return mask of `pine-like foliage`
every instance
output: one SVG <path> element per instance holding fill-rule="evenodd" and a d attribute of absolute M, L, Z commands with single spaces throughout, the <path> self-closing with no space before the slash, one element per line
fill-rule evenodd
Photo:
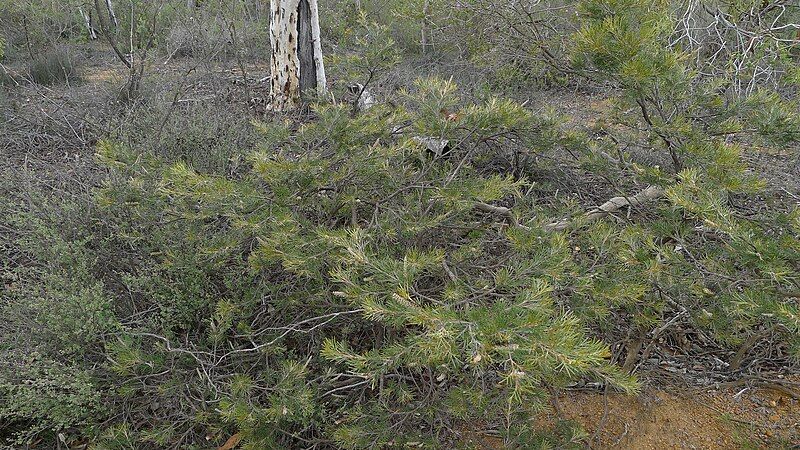
<path fill-rule="evenodd" d="M 142 283 L 133 276 L 127 283 L 161 311 L 128 325 L 132 337 L 110 347 L 111 370 L 128 376 L 160 373 L 167 368 L 217 406 L 222 418 L 241 432 L 248 449 L 288 447 L 297 439 L 329 439 L 344 448 L 441 446 L 477 421 L 502 429 L 510 440 L 534 435 L 529 419 L 553 389 L 589 377 L 631 393 L 637 384 L 609 362 L 608 346 L 586 335 L 585 327 L 553 293 L 571 276 L 570 247 L 563 235 L 515 225 L 504 215 L 489 214 L 485 206 L 512 201 L 527 182 L 496 173 L 496 159 L 504 153 L 551 145 L 559 137 L 551 121 L 539 118 L 512 101 L 496 99 L 463 108 L 451 82 L 422 79 L 394 110 L 377 107 L 354 119 L 348 106 L 317 105 L 315 121 L 301 125 L 263 124 L 264 148 L 252 155 L 253 178 L 237 180 L 201 174 L 182 163 L 170 164 L 136 156 L 117 145 L 103 144 L 98 155 L 127 182 L 106 189 L 100 202 L 131 215 L 134 228 L 117 230 L 132 246 L 159 247 L 155 264 L 136 271 L 155 274 L 166 283 Z M 451 141 L 449 152 L 434 154 L 416 136 L 433 136 Z M 126 395 L 151 396 L 156 386 L 128 385 Z M 199 348 L 178 349 L 188 334 Z M 458 117 L 444 117 L 442 109 L 460 110 Z M 210 318 L 199 326 L 197 316 Z M 179 242 L 165 239 L 180 234 Z"/>
<path fill-rule="evenodd" d="M 620 179 L 629 177 L 663 186 L 669 205 L 654 206 L 658 216 L 645 229 L 635 225 L 627 230 L 601 228 L 602 245 L 627 264 L 623 273 L 614 273 L 628 294 L 622 295 L 614 289 L 624 289 L 601 275 L 591 287 L 610 291 L 606 302 L 634 305 L 639 300 L 634 319 L 655 322 L 666 312 L 691 315 L 698 324 L 712 328 L 714 337 L 729 345 L 743 345 L 730 362 L 737 368 L 745 352 L 766 335 L 777 332 L 797 356 L 798 310 L 795 300 L 800 244 L 793 224 L 797 211 L 751 213 L 737 205 L 764 187 L 748 169 L 743 156 L 753 142 L 782 145 L 797 141 L 800 122 L 792 104 L 765 90 L 740 98 L 732 90 L 733 80 L 706 76 L 693 68 L 691 58 L 679 48 L 663 45 L 674 28 L 674 17 L 670 12 L 670 2 L 629 0 L 589 0 L 581 3 L 581 12 L 585 25 L 576 38 L 575 61 L 588 76 L 613 82 L 621 91 L 615 120 L 626 129 L 625 139 L 653 152 L 648 159 L 622 153 L 616 158 L 596 152 L 590 156 Z M 597 248 L 598 239 L 592 239 L 591 248 Z"/>
<path fill-rule="evenodd" d="M 767 10 L 778 30 L 744 57 L 733 45 L 710 55 L 681 36 L 679 2 L 663 0 L 584 0 L 573 2 L 403 1 L 381 12 L 367 1 L 357 19 L 340 1 L 325 5 L 341 19 L 323 24 L 336 56 L 327 59 L 336 83 L 356 81 L 381 94 L 382 103 L 365 110 L 323 99 L 294 117 L 267 115 L 262 122 L 240 123 L 238 117 L 214 117 L 212 126 L 183 112 L 190 102 L 174 100 L 132 121 L 118 139 L 100 140 L 96 157 L 108 175 L 87 203 L 59 198 L 54 206 L 42 192 L 19 192 L 0 180 L 0 276 L 0 440 L 20 448 L 36 442 L 93 449 L 228 448 L 458 448 L 479 434 L 497 436 L 507 448 L 576 448 L 587 441 L 585 432 L 567 421 L 545 431 L 537 415 L 562 388 L 584 382 L 631 394 L 653 366 L 650 355 L 680 346 L 686 361 L 701 353 L 715 355 L 723 375 L 733 378 L 767 348 L 782 365 L 800 354 L 800 212 L 770 196 L 749 159 L 760 149 L 789 148 L 800 140 L 798 105 L 789 98 L 794 48 L 781 42 L 788 29 Z M 533 113 L 533 105 L 486 95 L 486 89 L 528 94 L 532 83 L 576 82 L 609 88 L 610 108 L 590 124 Z M 462 99 L 455 83 L 439 79 L 403 80 L 398 60 L 421 52 L 416 40 L 423 31 L 431 40 L 422 59 L 449 54 L 470 71 L 469 99 Z M 753 25 L 756 0 L 711 1 L 737 29 Z M 260 135 L 258 149 L 244 153 L 254 129 Z M 398 26 L 387 18 L 412 17 L 425 21 Z M 774 60 L 767 84 L 758 64 Z M 203 116 L 215 116 L 221 95 Z"/>

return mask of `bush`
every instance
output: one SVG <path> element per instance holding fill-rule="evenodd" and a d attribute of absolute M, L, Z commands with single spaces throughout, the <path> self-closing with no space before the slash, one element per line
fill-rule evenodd
<path fill-rule="evenodd" d="M 174 58 L 192 57 L 209 61 L 214 60 L 223 61 L 234 57 L 260 61 L 270 55 L 268 28 L 265 24 L 255 21 L 242 20 L 242 11 L 237 11 L 245 5 L 231 5 L 236 11 L 232 11 L 203 9 L 197 18 L 193 15 L 174 22 L 163 36 L 163 49 L 165 54 Z M 231 21 L 226 14 L 236 18 Z"/>
<path fill-rule="evenodd" d="M 10 73 L 4 68 L 0 67 L 0 87 L 7 87 L 14 86 L 18 83 L 14 76 Z"/>
<path fill-rule="evenodd" d="M 164 445 L 196 429 L 238 430 L 249 448 L 292 448 L 307 439 L 320 439 L 346 449 L 418 442 L 441 446 L 450 437 L 429 432 L 440 423 L 505 422 L 508 440 L 538 440 L 527 418 L 547 397 L 548 390 L 589 376 L 631 392 L 637 383 L 610 364 L 608 347 L 588 336 L 578 319 L 563 308 L 555 292 L 567 279 L 569 247 L 562 235 L 544 236 L 540 230 L 507 226 L 505 216 L 493 217 L 490 203 L 513 201 L 523 183 L 496 173 L 499 153 L 510 158 L 532 146 L 553 146 L 553 122 L 532 115 L 513 102 L 497 99 L 463 110 L 463 117 L 454 125 L 437 111 L 460 104 L 453 83 L 425 79 L 394 113 L 377 107 L 354 121 L 347 106 L 317 106 L 318 121 L 296 128 L 297 124 L 259 126 L 267 141 L 252 157 L 253 174 L 244 178 L 202 173 L 183 162 L 172 163 L 105 142 L 98 155 L 115 173 L 100 199 L 110 219 L 114 244 L 132 250 L 130 257 L 112 264 L 126 268 L 120 278 L 141 314 L 124 320 L 128 331 L 108 347 L 109 369 L 126 389 L 118 400 L 129 406 L 131 421 L 119 425 L 128 432 L 107 437 L 103 445 L 118 445 L 125 439 Z M 443 136 L 461 144 L 447 155 L 432 156 L 412 138 L 418 134 Z M 392 136 L 393 123 L 411 122 L 404 136 Z M 207 408 L 207 398 L 219 398 L 218 413 Z M 192 401 L 181 400 L 184 385 L 194 392 Z M 144 375 L 150 382 L 143 384 L 125 382 Z M 157 415 L 148 406 L 154 399 L 160 405 Z"/>
<path fill-rule="evenodd" d="M 209 47 L 210 43 L 198 36 L 196 30 L 191 30 L 181 24 L 170 28 L 165 38 L 165 49 L 169 56 L 173 58 L 179 58 L 196 56 L 201 57 L 205 54 L 209 53 Z"/>
<path fill-rule="evenodd" d="M 732 198 L 757 194 L 765 184 L 749 171 L 742 154 L 747 141 L 763 140 L 781 145 L 797 141 L 800 120 L 793 105 L 761 91 L 742 99 L 739 91 L 720 88 L 727 84 L 718 79 L 710 80 L 690 67 L 690 58 L 679 49 L 662 45 L 673 30 L 673 20 L 668 13 L 669 2 L 644 2 L 636 0 L 586 0 L 580 3 L 584 28 L 576 35 L 575 60 L 578 68 L 603 81 L 610 81 L 620 89 L 619 107 L 628 111 L 616 117 L 624 126 L 643 130 L 638 139 L 645 139 L 653 154 L 661 154 L 669 163 L 661 166 L 630 159 L 632 176 L 646 183 L 663 183 L 672 211 L 663 210 L 649 227 L 623 239 L 630 248 L 622 254 L 644 265 L 635 277 L 657 287 L 651 289 L 639 283 L 639 292 L 626 302 L 629 307 L 640 302 L 631 319 L 643 325 L 658 319 L 667 311 L 684 310 L 692 316 L 696 326 L 712 328 L 712 336 L 725 346 L 739 347 L 729 364 L 735 370 L 753 343 L 773 333 L 793 357 L 800 355 L 797 337 L 800 327 L 797 304 L 786 297 L 796 284 L 800 245 L 789 218 L 775 211 L 755 215 L 738 208 Z M 677 251 L 658 247 L 665 240 L 678 243 Z M 649 250 L 659 252 L 659 262 L 643 259 Z M 613 295 L 607 298 L 613 304 L 626 297 Z M 630 289 L 638 285 L 631 280 L 622 284 Z M 612 169 L 616 178 L 628 171 Z M 708 242 L 706 232 L 719 238 Z M 615 285 L 606 284 L 615 294 Z"/>
<path fill-rule="evenodd" d="M 44 439 L 49 443 L 57 443 L 59 434 L 70 440 L 81 436 L 102 417 L 100 381 L 96 377 L 99 373 L 92 367 L 101 362 L 103 342 L 117 324 L 103 285 L 92 272 L 95 262 L 89 254 L 84 237 L 89 227 L 81 222 L 88 212 L 72 203 L 63 201 L 56 205 L 40 203 L 42 193 L 29 184 L 34 201 L 23 206 L 6 192 L 6 185 L 0 192 L 0 228 L 6 231 L 0 241 L 0 252 L 7 256 L 0 265 L 0 312 L 4 318 L 0 331 L 0 421 L 4 424 L 1 438 L 14 445 L 23 445 L 37 439 Z"/>
<path fill-rule="evenodd" d="M 0 366 L 0 412 L 0 420 L 7 425 L 2 433 L 12 433 L 10 441 L 20 445 L 30 442 L 35 437 L 45 437 L 51 442 L 58 442 L 55 434 L 87 426 L 95 422 L 101 410 L 100 395 L 90 374 L 80 367 L 75 365 L 67 366 L 37 353 L 21 354 L 3 353 L 4 361 Z"/>
<path fill-rule="evenodd" d="M 28 70 L 28 74 L 30 78 L 34 83 L 46 86 L 60 84 L 66 84 L 75 82 L 80 79 L 79 71 L 75 60 L 65 48 L 57 48 L 46 52 L 29 63 Z"/>
<path fill-rule="evenodd" d="M 240 106 L 215 101 L 184 104 L 174 107 L 159 103 L 159 98 L 131 113 L 123 120 L 127 122 L 118 139 L 130 146 L 139 146 L 149 149 L 167 162 L 184 161 L 202 172 L 228 174 L 243 170 L 246 164 L 245 156 L 256 144 L 257 134 L 248 121 L 242 119 Z M 155 97 L 150 83 L 142 86 L 150 97 Z"/>

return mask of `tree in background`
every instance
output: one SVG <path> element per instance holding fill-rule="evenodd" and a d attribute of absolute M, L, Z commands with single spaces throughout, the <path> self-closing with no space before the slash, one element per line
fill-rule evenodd
<path fill-rule="evenodd" d="M 272 49 L 271 62 L 271 90 L 272 106 L 274 110 L 282 110 L 294 107 L 298 104 L 302 96 L 315 89 L 320 96 L 326 94 L 326 78 L 321 47 L 318 5 L 316 0 L 277 0 L 271 2 L 270 40 Z"/>

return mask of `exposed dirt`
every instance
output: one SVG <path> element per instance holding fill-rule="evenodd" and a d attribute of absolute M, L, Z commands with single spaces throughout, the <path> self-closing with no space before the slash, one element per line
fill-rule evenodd
<path fill-rule="evenodd" d="M 613 394 L 606 397 L 601 394 L 576 392 L 561 397 L 560 404 L 564 417 L 579 423 L 595 438 L 593 443 L 595 448 L 638 449 L 735 449 L 747 445 L 759 447 L 779 447 L 800 443 L 800 403 L 796 398 L 768 389 L 748 389 L 740 394 L 741 389 L 730 388 L 717 391 L 677 391 L 649 390 L 637 397 Z"/>
<path fill-rule="evenodd" d="M 797 389 L 799 376 L 794 383 L 763 387 L 752 387 L 737 383 L 715 390 L 707 390 L 672 388 L 647 388 L 638 397 L 619 394 L 605 394 L 594 391 L 568 391 L 558 397 L 558 414 L 554 408 L 547 409 L 539 419 L 540 426 L 551 426 L 559 420 L 569 420 L 578 424 L 590 435 L 588 447 L 594 449 L 645 450 L 683 449 L 705 449 L 712 450 L 752 448 L 764 448 L 785 449 L 800 448 L 800 393 Z M 471 436 L 471 443 L 485 449 L 502 449 L 505 445 L 498 439 L 477 434 Z"/>

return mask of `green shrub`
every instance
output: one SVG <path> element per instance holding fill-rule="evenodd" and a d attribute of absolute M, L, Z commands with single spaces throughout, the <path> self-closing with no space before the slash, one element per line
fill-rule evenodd
<path fill-rule="evenodd" d="M 587 379 L 629 394 L 639 389 L 632 371 L 673 327 L 705 334 L 702 351 L 727 359 L 735 370 L 759 341 L 769 336 L 783 354 L 799 355 L 800 212 L 746 209 L 763 187 L 745 159 L 753 144 L 789 146 L 800 138 L 797 107 L 766 86 L 744 95 L 730 87 L 733 77 L 708 76 L 679 46 L 665 46 L 675 31 L 674 3 L 663 0 L 583 0 L 577 5 L 578 21 L 565 25 L 575 10 L 561 2 L 470 2 L 430 2 L 438 23 L 436 43 L 450 30 L 467 42 L 463 55 L 502 86 L 526 89 L 549 73 L 615 89 L 611 109 L 589 135 L 565 130 L 560 119 L 534 113 L 521 103 L 480 93 L 484 100 L 464 100 L 454 82 L 438 79 L 394 80 L 411 88 L 387 94 L 387 101 L 357 115 L 348 104 L 312 104 L 308 115 L 272 116 L 252 124 L 220 94 L 212 102 L 150 90 L 118 116 L 120 131 L 97 145 L 97 158 L 108 178 L 92 192 L 95 206 L 42 199 L 62 193 L 18 188 L 13 180 L 0 180 L 0 276 L 0 416 L 5 444 L 16 445 L 81 440 L 96 448 L 208 448 L 241 437 L 241 448 L 451 448 L 463 443 L 459 430 L 494 433 L 510 448 L 579 447 L 587 434 L 569 422 L 545 431 L 533 419 L 559 389 Z M 357 19 L 339 7 L 340 22 L 324 25 L 347 41 L 329 61 L 333 78 L 380 83 L 402 54 L 392 37 L 415 53 L 419 24 L 386 25 L 388 15 L 421 18 L 415 1 Z M 195 39 L 175 33 L 164 38 L 178 46 Z M 425 144 L 446 139 L 446 150 Z"/>
<path fill-rule="evenodd" d="M 35 437 L 43 438 L 54 445 L 61 439 L 55 435 L 66 433 L 70 441 L 81 436 L 88 426 L 95 423 L 102 410 L 101 396 L 91 375 L 78 365 L 65 365 L 35 352 L 26 354 L 3 353 L 4 361 L 0 365 L 0 419 L 8 428 L 2 431 L 12 434 L 11 442 L 20 445 L 31 442 Z"/>
<path fill-rule="evenodd" d="M 0 241 L 0 250 L 9 257 L 0 266 L 0 311 L 4 318 L 0 328 L 0 422 L 9 425 L 2 435 L 12 443 L 22 445 L 38 438 L 56 446 L 60 433 L 71 439 L 81 437 L 102 417 L 100 381 L 94 377 L 99 373 L 94 369 L 102 358 L 103 342 L 117 325 L 102 283 L 96 279 L 92 260 L 80 235 L 88 230 L 70 221 L 76 216 L 75 205 L 61 204 L 62 209 L 46 204 L 27 205 L 22 212 L 20 204 L 3 195 L 0 205 L 3 216 L 1 226 L 17 235 L 14 239 Z M 34 213 L 37 206 L 46 206 L 46 214 Z"/>
<path fill-rule="evenodd" d="M 728 89 L 726 80 L 709 79 L 691 67 L 691 59 L 679 49 L 663 46 L 674 28 L 674 19 L 669 13 L 670 1 L 586 0 L 580 3 L 583 27 L 576 37 L 575 59 L 577 67 L 591 77 L 612 83 L 620 89 L 618 122 L 632 130 L 642 130 L 632 139 L 641 139 L 652 154 L 660 154 L 669 163 L 656 165 L 622 154 L 615 167 L 607 166 L 614 177 L 629 177 L 663 185 L 670 208 L 659 210 L 649 229 L 623 235 L 625 272 L 595 279 L 611 293 L 603 303 L 616 306 L 621 299 L 618 289 L 639 291 L 626 302 L 641 330 L 651 329 L 662 318 L 685 311 L 699 326 L 712 328 L 714 337 L 724 345 L 741 346 L 730 362 L 733 369 L 740 367 L 742 355 L 758 340 L 773 333 L 798 356 L 797 335 L 800 330 L 797 304 L 786 296 L 797 286 L 800 242 L 784 215 L 775 210 L 753 215 L 736 208 L 733 196 L 750 196 L 760 191 L 764 185 L 748 168 L 743 157 L 748 143 L 758 139 L 783 145 L 797 141 L 800 119 L 794 106 L 773 93 L 759 91 L 745 97 Z M 613 248 L 610 240 L 604 238 L 604 247 Z M 608 156 L 594 155 L 608 161 Z"/>
<path fill-rule="evenodd" d="M 348 106 L 316 106 L 317 121 L 301 126 L 274 124 L 260 126 L 267 142 L 251 157 L 254 173 L 245 179 L 199 172 L 183 162 L 172 163 L 106 143 L 99 148 L 99 157 L 115 171 L 114 182 L 104 190 L 100 201 L 117 221 L 116 239 L 143 257 L 125 277 L 127 289 L 149 313 L 130 323 L 130 337 L 109 347 L 111 370 L 125 378 L 150 374 L 173 387 L 191 385 L 199 397 L 221 396 L 218 417 L 201 402 L 182 406 L 193 418 L 179 428 L 139 406 L 141 398 L 159 398 L 159 404 L 170 404 L 178 393 L 164 385 L 126 384 L 127 401 L 148 426 L 127 425 L 141 441 L 185 432 L 186 427 L 230 427 L 240 431 L 248 448 L 294 447 L 300 438 L 322 439 L 347 449 L 420 443 L 442 445 L 448 437 L 431 432 L 441 421 L 503 423 L 507 439 L 535 439 L 528 419 L 553 389 L 587 376 L 631 392 L 637 384 L 609 362 L 609 348 L 587 335 L 581 322 L 565 308 L 554 292 L 569 279 L 569 245 L 562 234 L 545 235 L 540 228 L 514 227 L 475 206 L 516 199 L 524 181 L 493 173 L 498 153 L 510 155 L 527 147 L 553 145 L 551 121 L 535 117 L 514 102 L 498 99 L 464 109 L 458 122 L 447 121 L 438 111 L 460 105 L 453 83 L 423 79 L 395 112 L 376 107 L 354 120 Z M 462 144 L 448 155 L 432 156 L 412 138 L 416 135 L 440 135 Z M 392 135 L 393 124 L 411 121 L 404 136 Z M 223 361 L 227 368 L 222 373 L 210 367 Z M 194 349 L 181 348 L 190 335 Z M 250 365 L 254 357 L 265 364 Z"/>

